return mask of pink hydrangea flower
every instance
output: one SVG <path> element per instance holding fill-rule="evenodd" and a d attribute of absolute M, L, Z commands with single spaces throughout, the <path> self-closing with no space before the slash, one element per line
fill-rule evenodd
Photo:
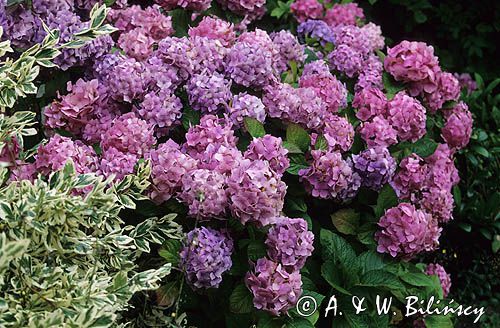
<path fill-rule="evenodd" d="M 343 83 L 336 79 L 336 77 L 330 74 L 308 74 L 301 77 L 299 81 L 300 88 L 312 88 L 315 92 L 323 101 L 327 107 L 327 111 L 330 113 L 336 113 L 347 105 L 347 89 Z"/>
<path fill-rule="evenodd" d="M 325 124 L 323 130 L 323 135 L 326 140 L 330 151 L 335 151 L 346 152 L 351 148 L 354 141 L 355 132 L 353 127 L 346 118 L 340 116 L 334 115 L 329 115 L 325 121 Z"/>
<path fill-rule="evenodd" d="M 411 200 L 420 207 L 420 208 L 433 216 L 433 218 L 437 219 L 439 223 L 446 223 L 453 219 L 453 215 L 454 200 L 451 191 L 437 187 L 431 187 L 428 191 L 424 191 L 418 196 Z"/>
<path fill-rule="evenodd" d="M 381 116 L 376 116 L 368 121 L 361 124 L 358 130 L 362 139 L 365 141 L 368 147 L 372 147 L 379 146 L 388 147 L 392 145 L 397 144 L 397 132 L 392 126 L 387 119 Z"/>
<path fill-rule="evenodd" d="M 189 207 L 188 215 L 204 220 L 214 218 L 219 218 L 224 216 L 228 201 L 226 189 L 225 178 L 221 173 L 205 169 L 196 169 L 184 175 L 182 179 L 182 190 L 177 197 Z"/>
<path fill-rule="evenodd" d="M 227 107 L 227 110 L 230 118 L 234 125 L 240 127 L 243 125 L 245 117 L 250 117 L 255 119 L 262 123 L 265 121 L 266 115 L 265 107 L 260 98 L 246 93 L 241 93 L 234 96 L 231 105 Z"/>
<path fill-rule="evenodd" d="M 125 176 L 134 172 L 134 168 L 136 163 L 138 159 L 137 155 L 129 153 L 124 153 L 114 148 L 110 148 L 102 152 L 99 164 L 99 172 L 106 177 L 108 177 L 113 174 L 115 175 L 115 181 L 122 180 Z"/>
<path fill-rule="evenodd" d="M 282 264 L 274 262 L 265 258 L 260 258 L 257 262 L 253 271 L 248 273 L 245 278 L 245 283 L 252 293 L 254 297 L 253 302 L 255 308 L 269 312 L 276 316 L 284 314 L 296 304 L 302 292 L 302 285 L 301 276 L 299 271 L 288 272 Z"/>
<path fill-rule="evenodd" d="M 398 171 L 391 182 L 391 185 L 400 199 L 408 199 L 413 191 L 417 191 L 422 189 L 427 178 L 428 167 L 422 158 L 415 154 L 406 157 L 400 162 Z"/>
<path fill-rule="evenodd" d="M 440 281 L 442 289 L 443 289 L 443 297 L 447 297 L 450 291 L 451 287 L 451 276 L 445 271 L 444 267 L 439 264 L 434 264 L 432 263 L 427 265 L 425 272 L 428 275 L 437 275 Z"/>
<path fill-rule="evenodd" d="M 433 92 L 428 94 L 424 94 L 424 100 L 433 113 L 434 112 L 442 108 L 445 102 L 458 100 L 460 93 L 460 85 L 458 79 L 454 77 L 451 73 L 443 72 L 438 72 L 437 75 L 437 89 Z"/>
<path fill-rule="evenodd" d="M 229 176 L 234 169 L 239 166 L 242 162 L 244 158 L 242 153 L 234 146 L 229 146 L 222 144 L 221 145 L 215 144 L 208 144 L 206 150 L 202 154 L 198 154 L 197 158 L 199 161 L 198 167 L 215 171 L 227 176 Z"/>
<path fill-rule="evenodd" d="M 127 55 L 136 59 L 140 61 L 144 60 L 152 54 L 153 50 L 154 39 L 152 37 L 148 36 L 145 30 L 141 28 L 135 28 L 125 33 L 121 34 L 118 40 L 118 45 Z"/>
<path fill-rule="evenodd" d="M 403 92 L 399 92 L 388 104 L 388 113 L 389 121 L 396 131 L 400 140 L 415 142 L 426 134 L 426 109 L 415 99 L 407 95 Z"/>
<path fill-rule="evenodd" d="M 353 108 L 357 109 L 356 117 L 363 121 L 366 121 L 376 116 L 380 116 L 385 117 L 387 114 L 387 99 L 383 92 L 376 88 L 370 87 L 356 92 L 352 103 Z"/>
<path fill-rule="evenodd" d="M 323 5 L 316 0 L 296 0 L 291 4 L 290 9 L 299 23 L 304 22 L 309 19 L 320 19 L 323 14 Z"/>
<path fill-rule="evenodd" d="M 260 138 L 254 138 L 250 144 L 247 151 L 245 152 L 244 157 L 251 160 L 264 160 L 268 162 L 271 169 L 275 171 L 279 176 L 283 175 L 290 165 L 289 159 L 287 158 L 288 150 L 283 147 L 282 138 L 266 135 Z"/>
<path fill-rule="evenodd" d="M 231 213 L 244 224 L 248 222 L 255 222 L 260 225 L 263 226 L 273 223 L 273 219 L 278 216 L 283 207 L 287 185 L 281 181 L 279 175 L 272 169 L 267 161 L 257 160 L 255 161 L 247 160 L 241 162 L 239 166 L 234 169 L 227 181 Z"/>
<path fill-rule="evenodd" d="M 377 251 L 381 253 L 387 253 L 394 257 L 399 256 L 405 260 L 409 260 L 421 252 L 434 250 L 439 244 L 438 240 L 442 229 L 438 227 L 437 220 L 434 220 L 431 215 L 423 211 L 417 209 L 412 205 L 408 203 L 400 203 L 400 204 L 386 211 L 384 216 L 381 217 L 378 224 L 381 230 L 376 232 L 375 237 L 378 243 Z"/>
<path fill-rule="evenodd" d="M 189 36 L 192 37 L 198 36 L 220 41 L 223 46 L 228 47 L 232 46 L 236 38 L 233 24 L 231 23 L 215 17 L 205 16 L 196 27 L 191 27 L 188 32 Z"/>
<path fill-rule="evenodd" d="M 324 20 L 329 25 L 333 27 L 340 25 L 356 25 L 358 20 L 362 20 L 365 18 L 363 10 L 355 3 L 348 3 L 344 4 L 334 4 L 333 7 L 327 10 Z"/>
<path fill-rule="evenodd" d="M 446 122 L 444 127 L 442 128 L 441 133 L 443 138 L 450 147 L 456 149 L 461 149 L 466 147 L 469 142 L 472 133 L 472 129 L 473 121 L 471 113 L 465 103 L 461 102 L 454 107 L 450 110 L 447 110 L 445 114 L 446 118 Z"/>

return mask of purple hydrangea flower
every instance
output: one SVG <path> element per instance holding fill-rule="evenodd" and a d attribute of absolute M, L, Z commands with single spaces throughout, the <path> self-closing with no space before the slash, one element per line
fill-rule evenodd
<path fill-rule="evenodd" d="M 182 179 L 182 190 L 178 197 L 181 201 L 188 205 L 189 209 L 189 215 L 200 219 L 220 218 L 224 216 L 228 201 L 225 186 L 225 177 L 220 173 L 205 169 L 196 169 L 184 175 Z"/>
<path fill-rule="evenodd" d="M 391 179 L 395 172 L 396 168 L 396 162 L 387 149 L 382 147 L 377 147 L 373 148 L 370 148 L 357 155 L 352 155 L 355 169 L 361 177 L 363 186 L 378 191 Z"/>
<path fill-rule="evenodd" d="M 272 223 L 274 218 L 278 216 L 283 207 L 286 190 L 286 184 L 280 180 L 279 175 L 272 169 L 267 161 L 257 160 L 253 161 L 249 160 L 244 160 L 232 172 L 227 181 L 231 213 L 244 224 L 247 222 L 255 222 L 262 226 Z"/>
<path fill-rule="evenodd" d="M 340 4 L 334 4 L 333 7 L 328 10 L 327 11 L 324 19 L 327 24 L 331 26 L 346 25 L 356 25 L 357 21 L 365 18 L 363 10 L 355 3 L 345 3 Z"/>
<path fill-rule="evenodd" d="M 188 95 L 190 105 L 196 110 L 206 113 L 214 113 L 227 106 L 232 96 L 231 89 L 231 82 L 225 79 L 223 75 L 216 72 L 211 73 L 205 72 L 205 73 L 193 75 L 189 80 L 186 86 L 186 90 Z"/>
<path fill-rule="evenodd" d="M 122 180 L 125 176 L 134 172 L 134 168 L 136 163 L 138 159 L 137 155 L 130 153 L 124 153 L 114 148 L 110 148 L 103 151 L 102 156 L 100 159 L 99 168 L 99 172 L 106 177 L 108 177 L 113 174 L 115 175 L 115 181 Z"/>
<path fill-rule="evenodd" d="M 307 75 L 302 75 L 299 81 L 300 88 L 313 88 L 315 92 L 323 101 L 327 107 L 326 110 L 330 113 L 335 113 L 347 105 L 347 89 L 343 83 L 336 79 L 336 77 L 330 74 L 311 74 Z"/>
<path fill-rule="evenodd" d="M 402 141 L 408 141 L 415 142 L 426 134 L 426 109 L 415 99 L 399 91 L 392 100 L 388 102 L 388 116 L 391 124 L 397 132 L 398 138 Z"/>
<path fill-rule="evenodd" d="M 381 253 L 387 253 L 394 257 L 399 256 L 408 261 L 420 252 L 435 250 L 439 243 L 438 240 L 442 229 L 438 227 L 437 220 L 434 220 L 431 215 L 423 211 L 415 209 L 414 206 L 408 203 L 400 203 L 400 204 L 386 211 L 385 215 L 381 217 L 378 224 L 381 230 L 375 233 L 375 237 L 378 243 L 377 251 Z"/>
<path fill-rule="evenodd" d="M 262 123 L 265 121 L 266 115 L 265 107 L 260 98 L 246 93 L 241 93 L 234 96 L 232 102 L 231 106 L 228 106 L 227 109 L 229 117 L 234 125 L 240 127 L 243 125 L 245 117 L 250 117 L 255 119 Z"/>
<path fill-rule="evenodd" d="M 145 93 L 148 82 L 146 78 L 147 74 L 144 64 L 141 63 L 132 58 L 124 58 L 111 68 L 108 79 L 105 81 L 108 86 L 110 95 L 117 101 L 131 102 L 137 99 L 141 100 Z"/>
<path fill-rule="evenodd" d="M 185 272 L 186 278 L 190 284 L 196 288 L 218 288 L 222 280 L 222 275 L 231 268 L 232 264 L 231 257 L 233 250 L 233 242 L 231 238 L 224 233 L 210 228 L 202 227 L 190 231 L 187 236 L 186 246 L 180 251 L 180 263 Z"/>
<path fill-rule="evenodd" d="M 346 118 L 340 116 L 334 115 L 329 115 L 325 121 L 325 124 L 323 130 L 323 135 L 327 142 L 329 151 L 336 151 L 345 152 L 349 150 L 352 146 L 354 140 L 355 132 L 353 127 Z"/>
<path fill-rule="evenodd" d="M 244 155 L 246 159 L 255 160 L 265 160 L 269 162 L 270 168 L 276 172 L 279 176 L 283 175 L 290 165 L 290 161 L 287 157 L 288 151 L 283 146 L 281 138 L 268 135 L 262 137 L 253 139 Z"/>
<path fill-rule="evenodd" d="M 332 52 L 328 56 L 328 60 L 331 67 L 336 70 L 343 73 L 348 77 L 352 78 L 356 75 L 362 70 L 364 62 L 364 54 L 352 47 L 344 44 L 339 44 L 341 45 L 336 46 Z"/>
<path fill-rule="evenodd" d="M 179 98 L 167 91 L 159 93 L 150 92 L 145 95 L 143 100 L 137 108 L 135 108 L 137 114 L 149 124 L 157 128 L 157 135 L 163 135 L 167 129 L 179 123 L 182 113 L 182 104 Z"/>
<path fill-rule="evenodd" d="M 304 65 L 304 68 L 302 74 L 301 79 L 305 79 L 307 76 L 314 75 L 322 75 L 331 76 L 330 70 L 327 64 L 324 60 L 316 60 L 311 62 Z"/>
<path fill-rule="evenodd" d="M 392 145 L 397 144 L 397 132 L 392 126 L 384 117 L 380 116 L 376 116 L 368 121 L 362 123 L 359 127 L 359 132 L 361 137 L 366 143 L 368 147 L 372 147 L 379 146 L 388 147 Z"/>
<path fill-rule="evenodd" d="M 313 38 L 318 40 L 323 47 L 328 43 L 335 43 L 334 35 L 332 30 L 324 21 L 318 20 L 312 20 L 310 19 L 298 25 L 297 32 L 300 41 L 305 43 L 306 37 Z"/>
<path fill-rule="evenodd" d="M 277 62 L 276 66 L 279 73 L 281 73 L 287 70 L 291 61 L 293 61 L 298 64 L 302 63 L 305 59 L 304 46 L 300 44 L 295 36 L 288 31 L 283 30 L 278 32 L 272 33 L 270 36 L 278 51 L 278 55 Z"/>
<path fill-rule="evenodd" d="M 276 316 L 285 313 L 294 306 L 302 293 L 302 287 L 301 275 L 297 270 L 290 273 L 280 264 L 264 258 L 260 258 L 257 262 L 253 271 L 248 273 L 245 278 L 246 285 L 251 291 L 254 297 L 253 302 L 255 308 L 267 311 Z"/>
<path fill-rule="evenodd" d="M 267 247 L 267 254 L 271 260 L 281 264 L 288 272 L 298 271 L 304 266 L 308 257 L 311 256 L 314 249 L 313 245 L 314 237 L 313 233 L 308 230 L 307 222 L 301 218 L 292 218 L 282 217 L 275 219 L 276 223 L 269 229 L 265 243 Z"/>

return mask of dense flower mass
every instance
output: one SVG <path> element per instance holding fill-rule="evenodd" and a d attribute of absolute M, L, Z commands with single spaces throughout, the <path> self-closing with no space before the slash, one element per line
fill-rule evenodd
<path fill-rule="evenodd" d="M 181 262 L 181 266 L 185 272 L 187 280 L 196 288 L 217 288 L 222 281 L 222 275 L 231 268 L 232 264 L 231 257 L 233 250 L 233 241 L 223 232 L 208 228 L 202 227 L 191 231 L 187 235 L 186 245 L 180 253 Z"/>
<path fill-rule="evenodd" d="M 295 316 L 290 314 L 302 293 L 302 274 L 311 280 L 317 272 L 320 256 L 306 261 L 319 248 L 327 254 L 332 240 L 357 243 L 352 252 L 362 260 L 368 254 L 379 260 L 388 256 L 406 261 L 438 247 L 442 226 L 453 219 L 454 198 L 459 173 L 453 162 L 472 137 L 473 115 L 460 96 L 477 88 L 470 76 L 444 72 L 430 44 L 405 40 L 386 50 L 381 27 L 366 20 L 363 10 L 355 3 L 307 0 L 268 2 L 261 0 L 179 0 L 113 1 L 107 17 L 98 17 L 117 29 L 85 35 L 81 47 L 64 47 L 54 61 L 66 73 L 50 67 L 50 62 L 38 58 L 27 66 L 34 81 L 9 89 L 9 84 L 17 83 L 10 71 L 2 81 L 2 96 L 32 94 L 25 110 L 40 109 L 39 135 L 25 143 L 22 137 L 34 131 L 20 131 L 16 121 L 4 131 L 4 113 L 17 112 L 17 107 L 0 108 L 0 190 L 4 181 L 50 181 L 50 175 L 72 161 L 77 174 L 94 174 L 112 189 L 134 188 L 134 195 L 120 199 L 129 208 L 123 214 L 124 222 L 141 227 L 146 218 L 175 211 L 178 230 L 189 227 L 183 241 L 166 241 L 152 256 L 160 255 L 184 275 L 193 295 L 208 296 L 204 289 L 221 287 L 225 272 L 231 275 L 220 291 L 236 290 L 227 303 L 234 308 L 235 298 L 252 295 L 254 307 L 277 317 L 276 324 L 294 324 Z M 24 59 L 18 51 L 40 43 L 46 35 L 42 22 L 52 29 L 60 29 L 59 47 L 90 24 L 91 9 L 97 0 L 6 1 L 0 1 L 0 25 L 5 33 L 1 41 L 10 40 L 16 58 Z M 176 273 L 164 280 L 172 290 L 154 289 L 160 307 L 171 301 L 170 291 L 182 299 L 187 291 L 178 288 L 180 274 Z M 160 260 L 147 258 L 148 238 L 161 241 L 151 227 L 134 246 L 124 245 L 124 253 L 136 246 L 143 262 L 152 267 Z M 445 296 L 449 293 L 450 278 L 439 264 L 430 264 L 424 272 L 439 275 Z M 296 30 L 279 30 L 271 25 L 258 23 L 269 8 L 271 16 L 279 19 L 281 27 L 298 25 Z M 327 260 L 341 268 L 341 253 Z M 378 254 L 366 253 L 368 246 L 376 241 Z M 311 293 L 314 281 L 304 280 L 304 289 Z M 248 320 L 267 317 L 248 311 Z M 1 68 L 8 67 L 11 62 L 7 51 Z M 328 265 L 322 267 L 323 278 L 330 274 Z M 157 227 L 169 232 L 166 221 Z M 28 148 L 46 136 L 37 148 Z M 121 221 L 113 229 L 125 229 Z M 141 174 L 141 182 L 130 179 Z M 183 298 L 176 307 L 184 308 Z M 364 272 L 359 266 L 351 272 Z"/>
<path fill-rule="evenodd" d="M 438 245 L 438 239 L 442 229 L 438 227 L 437 222 L 432 216 L 423 211 L 416 209 L 413 205 L 406 203 L 401 203 L 397 206 L 386 211 L 385 215 L 381 217 L 378 224 L 382 230 L 376 233 L 375 237 L 378 243 L 377 251 L 390 254 L 393 257 L 399 256 L 404 259 L 409 260 L 417 254 L 423 251 L 433 251 Z"/>
<path fill-rule="evenodd" d="M 439 264 L 435 263 L 430 263 L 432 264 L 428 264 L 425 271 L 427 275 L 437 275 L 441 284 L 441 286 L 443 290 L 443 295 L 445 298 L 449 294 L 451 286 L 451 279 L 449 274 L 445 271 L 444 267 Z"/>
<path fill-rule="evenodd" d="M 256 308 L 267 311 L 276 316 L 285 313 L 296 304 L 302 292 L 302 287 L 301 275 L 297 270 L 290 273 L 286 271 L 282 264 L 263 258 L 258 260 L 253 271 L 247 274 L 245 280 L 247 286 L 253 294 L 253 303 Z"/>

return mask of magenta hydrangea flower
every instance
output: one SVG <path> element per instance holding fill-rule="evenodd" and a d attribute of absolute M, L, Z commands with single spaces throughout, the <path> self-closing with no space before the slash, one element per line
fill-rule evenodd
<path fill-rule="evenodd" d="M 264 160 L 268 162 L 270 166 L 270 168 L 281 177 L 291 164 L 287 156 L 288 150 L 283 147 L 282 139 L 271 135 L 266 135 L 260 138 L 254 138 L 248 147 L 248 150 L 244 153 L 244 157 L 251 160 Z"/>
<path fill-rule="evenodd" d="M 231 257 L 233 250 L 233 241 L 226 233 L 209 228 L 201 227 L 190 231 L 187 235 L 186 246 L 180 251 L 180 264 L 184 271 L 188 282 L 195 288 L 218 288 L 222 280 L 222 275 L 231 268 L 232 264 Z"/>
<path fill-rule="evenodd" d="M 147 36 L 152 38 L 153 40 L 158 41 L 174 33 L 172 25 L 172 17 L 165 15 L 160 11 L 160 7 L 156 5 L 147 7 L 144 9 L 137 5 L 133 5 L 123 9 L 112 9 L 108 15 L 108 19 L 112 22 L 114 26 L 124 32 L 128 32 L 136 28 L 141 28 Z"/>
<path fill-rule="evenodd" d="M 439 72 L 436 74 L 437 78 L 437 88 L 434 92 L 424 95 L 424 100 L 433 113 L 434 112 L 442 108 L 445 102 L 458 100 L 460 93 L 460 85 L 458 79 L 450 73 L 446 72 Z"/>
<path fill-rule="evenodd" d="M 284 314 L 296 304 L 302 292 L 302 285 L 301 276 L 299 271 L 288 272 L 282 264 L 274 262 L 265 258 L 260 258 L 257 262 L 253 271 L 248 273 L 245 278 L 246 285 L 254 295 L 253 302 L 255 308 L 269 312 L 276 316 Z"/>
<path fill-rule="evenodd" d="M 391 185 L 400 199 L 408 199 L 413 191 L 422 189 L 427 178 L 428 168 L 423 159 L 415 154 L 406 157 L 400 162 L 398 171 L 391 182 Z"/>
<path fill-rule="evenodd" d="M 112 67 L 108 77 L 110 78 L 105 81 L 109 89 L 109 93 L 115 100 L 127 102 L 131 102 L 137 99 L 141 99 L 145 92 L 147 83 L 145 66 L 141 63 L 132 58 L 124 58 L 113 67 Z"/>
<path fill-rule="evenodd" d="M 314 249 L 313 245 L 314 237 L 313 233 L 308 230 L 307 222 L 301 218 L 292 218 L 282 217 L 275 220 L 276 223 L 269 229 L 265 243 L 267 247 L 267 254 L 272 261 L 279 263 L 289 272 L 299 271 L 305 264 L 308 257 L 311 256 Z"/>
<path fill-rule="evenodd" d="M 240 165 L 233 170 L 227 181 L 231 213 L 244 224 L 248 222 L 255 222 L 260 225 L 263 226 L 273 223 L 273 219 L 278 216 L 283 207 L 287 185 L 281 181 L 279 175 L 272 169 L 267 161 L 257 160 L 253 161 L 249 160 L 245 160 L 240 163 Z"/>
<path fill-rule="evenodd" d="M 343 83 L 336 79 L 336 77 L 330 74 L 310 74 L 306 75 L 302 75 L 299 81 L 300 88 L 306 88 L 304 87 L 312 88 L 315 92 L 323 101 L 327 107 L 326 110 L 330 113 L 335 113 L 347 105 L 347 89 Z"/>
<path fill-rule="evenodd" d="M 325 22 L 332 27 L 340 25 L 356 25 L 358 20 L 364 20 L 365 16 L 361 7 L 360 9 L 356 3 L 347 3 L 343 4 L 334 4 L 333 7 L 327 10 L 326 14 L 324 18 Z"/>
<path fill-rule="evenodd" d="M 458 169 L 455 166 L 453 156 L 453 150 L 450 149 L 447 144 L 439 144 L 434 154 L 425 159 L 429 167 L 429 174 L 427 177 L 427 183 L 429 186 L 433 186 L 450 191 L 453 186 L 459 183 Z"/>
<path fill-rule="evenodd" d="M 281 73 L 287 70 L 291 61 L 293 61 L 297 64 L 303 63 L 305 59 L 304 46 L 300 44 L 295 36 L 288 31 L 282 29 L 281 31 L 273 33 L 270 36 L 276 48 L 278 53 L 278 57 L 276 61 L 275 66 L 280 74 Z"/>
<path fill-rule="evenodd" d="M 304 183 L 307 191 L 314 197 L 325 199 L 332 199 L 342 201 L 347 201 L 355 195 L 361 184 L 361 180 L 359 176 L 353 169 L 351 165 L 348 161 L 343 160 L 341 154 L 337 152 L 327 152 L 319 150 L 311 150 L 312 162 L 310 167 L 299 171 L 300 180 Z"/>
<path fill-rule="evenodd" d="M 138 107 L 134 108 L 137 114 L 150 125 L 156 127 L 158 135 L 163 135 L 165 131 L 163 131 L 179 123 L 182 113 L 182 104 L 180 99 L 176 96 L 167 92 L 156 93 L 154 92 L 150 92 L 145 95 L 143 100 Z"/>
<path fill-rule="evenodd" d="M 451 191 L 437 187 L 432 187 L 427 191 L 423 191 L 420 195 L 416 197 L 412 197 L 412 201 L 423 210 L 430 214 L 441 223 L 446 223 L 453 219 L 453 215 L 454 200 Z"/>
<path fill-rule="evenodd" d="M 304 44 L 307 37 L 312 38 L 318 40 L 323 47 L 328 43 L 334 43 L 335 39 L 334 34 L 331 28 L 323 21 L 319 20 L 314 20 L 310 19 L 300 24 L 297 28 L 297 33 L 299 38 Z"/>
<path fill-rule="evenodd" d="M 233 24 L 225 21 L 216 17 L 205 16 L 196 27 L 190 27 L 188 33 L 191 38 L 196 36 L 203 37 L 214 40 L 218 40 L 223 46 L 228 47 L 232 46 L 236 38 Z"/>
<path fill-rule="evenodd" d="M 247 87 L 262 88 L 277 80 L 276 79 L 274 68 L 274 62 L 275 58 L 272 52 L 257 43 L 238 42 L 230 49 L 226 59 L 226 73 L 237 83 Z"/>
<path fill-rule="evenodd" d="M 193 109 L 201 111 L 205 113 L 214 113 L 228 106 L 230 100 L 232 96 L 231 89 L 231 82 L 226 79 L 223 75 L 216 72 L 211 73 L 205 72 L 205 73 L 193 75 L 189 80 L 186 86 L 189 102 Z"/>
<path fill-rule="evenodd" d="M 122 180 L 125 176 L 134 172 L 134 168 L 136 163 L 138 159 L 137 155 L 129 153 L 124 153 L 114 148 L 107 148 L 102 154 L 99 164 L 99 172 L 106 177 L 108 177 L 113 174 L 115 177 L 115 181 Z"/>
<path fill-rule="evenodd" d="M 357 109 L 356 117 L 363 121 L 367 121 L 373 117 L 378 116 L 386 117 L 387 113 L 387 99 L 383 92 L 376 88 L 370 87 L 359 90 L 355 93 L 354 98 L 352 104 L 353 108 Z"/>
<path fill-rule="evenodd" d="M 380 190 L 392 177 L 396 170 L 396 162 L 389 152 L 387 148 L 381 147 L 376 147 L 365 150 L 357 155 L 352 155 L 355 171 L 361 176 L 362 182 L 362 186 L 369 188 L 376 191 Z"/>
<path fill-rule="evenodd" d="M 193 64 L 191 56 L 186 55 L 190 53 L 191 45 L 191 41 L 187 38 L 167 37 L 160 41 L 158 45 L 158 49 L 155 54 L 163 63 L 167 64 L 176 69 L 179 81 L 186 81 L 193 72 Z"/>
<path fill-rule="evenodd" d="M 153 134 L 154 132 L 150 124 L 139 118 L 132 112 L 131 112 L 115 118 L 109 130 L 107 130 L 104 134 L 100 144 L 102 149 L 105 150 L 112 147 L 122 152 L 134 154 L 141 156 L 147 153 L 153 146 L 156 142 Z"/>
<path fill-rule="evenodd" d="M 323 129 L 323 135 L 326 140 L 330 151 L 338 151 L 345 152 L 349 150 L 352 146 L 354 140 L 355 132 L 353 127 L 346 118 L 340 116 L 334 115 L 328 115 Z"/>
<path fill-rule="evenodd" d="M 230 146 L 213 144 L 208 144 L 206 150 L 202 154 L 198 154 L 197 159 L 198 157 L 199 162 L 198 167 L 218 172 L 224 175 L 229 176 L 234 169 L 240 165 L 244 158 L 242 153 L 234 146 Z"/>
<path fill-rule="evenodd" d="M 466 147 L 469 142 L 472 132 L 473 121 L 471 113 L 468 109 L 468 107 L 465 103 L 461 102 L 450 110 L 446 110 L 445 114 L 446 120 L 445 126 L 441 129 L 441 134 L 443 138 L 450 147 L 456 149 L 461 149 Z"/>
<path fill-rule="evenodd" d="M 235 126 L 242 127 L 245 117 L 250 117 L 255 119 L 262 123 L 265 121 L 266 115 L 265 107 L 260 98 L 250 95 L 245 92 L 234 96 L 231 105 L 227 107 L 227 111 L 232 122 Z"/>
<path fill-rule="evenodd" d="M 332 52 L 328 56 L 328 60 L 331 67 L 336 70 L 343 73 L 347 76 L 351 78 L 358 74 L 362 69 L 364 61 L 364 54 L 349 46 L 344 44 L 340 44 L 334 48 Z"/>
<path fill-rule="evenodd" d="M 136 59 L 140 61 L 144 60 L 152 54 L 153 50 L 153 45 L 155 41 L 152 37 L 148 36 L 145 30 L 141 28 L 136 28 L 121 34 L 118 40 L 118 45 L 127 55 Z"/>
<path fill-rule="evenodd" d="M 205 169 L 196 169 L 184 175 L 182 179 L 182 190 L 179 194 L 178 198 L 188 206 L 189 210 L 188 214 L 193 217 L 203 220 L 214 218 L 220 218 L 224 216 L 228 201 L 225 185 L 225 177 L 220 173 Z"/>
<path fill-rule="evenodd" d="M 362 139 L 365 141 L 368 147 L 372 147 L 379 146 L 388 147 L 392 145 L 397 144 L 397 132 L 392 126 L 387 119 L 381 116 L 376 116 L 368 121 L 361 124 L 358 130 Z"/>
<path fill-rule="evenodd" d="M 189 56 L 193 67 L 192 74 L 204 74 L 206 73 L 213 74 L 213 72 L 224 72 L 224 61 L 228 51 L 218 40 L 214 40 L 205 37 L 195 36 L 190 38 L 190 45 L 188 53 L 185 55 Z"/>
<path fill-rule="evenodd" d="M 10 170 L 10 174 L 8 182 L 20 181 L 24 181 L 24 180 L 32 182 L 34 181 L 37 175 L 37 170 L 35 166 L 35 163 L 30 163 L 22 162 L 18 161 L 15 166 L 11 167 Z"/>
<path fill-rule="evenodd" d="M 149 195 L 154 202 L 159 203 L 167 201 L 179 191 L 181 190 L 183 176 L 197 167 L 197 161 L 185 154 L 180 150 L 180 146 L 170 139 L 166 143 L 160 144 L 158 148 L 152 150 L 146 154 L 145 158 L 151 160 L 151 186 Z"/>
<path fill-rule="evenodd" d="M 48 143 L 40 146 L 35 157 L 35 162 L 34 164 L 37 171 L 44 175 L 48 175 L 51 173 L 62 169 L 68 160 L 72 160 L 76 171 L 81 174 L 95 172 L 97 171 L 97 157 L 95 152 L 91 147 L 87 146 L 80 141 L 74 141 L 66 137 L 55 135 L 49 139 Z"/>
<path fill-rule="evenodd" d="M 341 25 L 331 29 L 332 30 L 334 37 L 336 47 L 343 45 L 351 47 L 354 50 L 365 56 L 371 52 L 371 46 L 370 41 L 367 36 L 360 27 L 352 25 Z"/>
<path fill-rule="evenodd" d="M 323 5 L 316 0 L 296 0 L 290 5 L 290 9 L 296 19 L 300 23 L 302 23 L 309 19 L 320 19 L 323 15 Z"/>
<path fill-rule="evenodd" d="M 425 272 L 428 275 L 437 275 L 441 284 L 441 286 L 443 290 L 443 297 L 447 297 L 450 291 L 451 287 L 451 276 L 445 271 L 444 267 L 439 264 L 436 264 L 432 263 L 427 265 Z"/>
<path fill-rule="evenodd" d="M 434 48 L 422 42 L 412 42 L 404 40 L 395 46 L 388 49 L 384 62 L 384 67 L 397 81 L 412 82 L 418 82 L 423 90 L 429 93 L 436 89 L 436 74 L 440 71 L 438 59 L 434 54 Z"/>
<path fill-rule="evenodd" d="M 183 147 L 184 150 L 194 158 L 200 158 L 210 144 L 219 147 L 217 146 L 223 145 L 227 147 L 236 147 L 237 139 L 234 135 L 234 131 L 232 129 L 232 125 L 227 118 L 219 118 L 213 115 L 206 115 L 201 118 L 200 124 L 190 127 L 186 135 L 186 141 Z"/>
<path fill-rule="evenodd" d="M 21 152 L 21 147 L 16 136 L 13 136 L 0 143 L 0 167 L 8 167 L 16 165 L 16 161 L 18 158 L 20 150 Z"/>
<path fill-rule="evenodd" d="M 400 203 L 400 204 L 386 211 L 384 216 L 381 217 L 378 224 L 381 229 L 375 233 L 375 238 L 378 243 L 377 251 L 381 253 L 387 253 L 394 257 L 399 256 L 405 260 L 409 260 L 419 253 L 436 249 L 439 244 L 438 240 L 442 229 L 438 227 L 437 220 L 434 220 L 431 215 L 423 211 L 417 209 L 412 205 L 408 203 Z"/>
<path fill-rule="evenodd" d="M 426 134 L 426 109 L 416 99 L 406 95 L 404 92 L 398 92 L 392 100 L 388 102 L 388 116 L 391 124 L 397 132 L 398 138 L 402 141 L 408 141 L 415 142 Z"/>

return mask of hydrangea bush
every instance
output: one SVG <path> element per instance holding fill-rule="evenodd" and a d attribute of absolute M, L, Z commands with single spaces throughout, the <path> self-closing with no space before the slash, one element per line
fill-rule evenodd
<path fill-rule="evenodd" d="M 421 254 L 437 250 L 441 233 L 453 216 L 454 200 L 452 190 L 461 177 L 453 161 L 471 138 L 473 117 L 460 97 L 461 78 L 443 70 L 431 44 L 406 40 L 387 48 L 380 26 L 368 22 L 358 4 L 299 0 L 288 4 L 260 1 L 111 1 L 111 8 L 92 6 L 96 1 L 70 1 L 30 1 L 1 4 L 0 21 L 4 34 L 0 56 L 15 51 L 13 59 L 5 58 L 0 72 L 4 114 L 0 114 L 0 159 L 3 187 L 0 202 L 1 251 L 16 261 L 9 263 L 2 258 L 0 269 L 13 276 L 30 256 L 39 266 L 29 274 L 44 281 L 29 284 L 1 278 L 2 302 L 0 321 L 27 324 L 38 318 L 76 322 L 89 311 L 103 327 L 124 324 L 140 327 L 198 325 L 309 327 L 331 321 L 352 327 L 404 325 L 420 317 L 401 319 L 402 304 L 407 295 L 447 297 L 452 279 L 440 264 L 420 264 Z M 344 307 L 344 318 L 320 318 L 320 308 L 305 319 L 295 307 L 301 295 L 309 295 L 321 306 L 324 298 L 337 293 L 341 304 L 351 304 L 348 295 L 368 292 L 395 296 L 394 315 L 375 316 L 373 298 L 369 300 L 370 313 L 356 315 Z M 68 275 L 69 281 L 89 269 L 82 286 L 68 301 L 58 298 L 52 274 Z M 294 28 L 268 31 L 258 24 L 267 13 L 283 20 L 287 17 Z M 55 223 L 51 226 L 19 223 L 26 216 Z M 428 327 L 437 327 L 435 322 L 451 322 L 449 317 L 425 317 Z M 24 128 L 36 112 L 37 128 Z M 19 234 L 14 221 L 32 234 Z M 55 258 L 44 255 L 43 250 L 56 252 Z M 51 319 L 46 306 L 58 313 Z M 71 218 L 59 214 L 61 205 Z M 61 269 L 47 274 L 47 267 Z M 71 251 L 84 257 L 71 258 Z"/>

